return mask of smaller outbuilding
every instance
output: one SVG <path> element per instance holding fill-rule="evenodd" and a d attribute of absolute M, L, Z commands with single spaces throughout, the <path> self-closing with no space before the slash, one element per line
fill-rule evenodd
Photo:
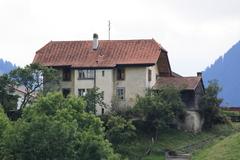
<path fill-rule="evenodd" d="M 198 71 L 197 76 L 193 77 L 183 77 L 173 72 L 172 76 L 168 77 L 159 77 L 156 82 L 156 83 L 153 87 L 154 90 L 159 90 L 164 87 L 171 86 L 175 88 L 180 90 L 182 100 L 185 104 L 187 108 L 187 112 L 184 123 L 179 123 L 178 126 L 180 128 L 188 131 L 197 132 L 201 131 L 203 120 L 200 115 L 199 112 L 199 105 L 198 105 L 201 98 L 204 94 L 205 93 L 204 86 L 202 78 L 202 74 Z"/>

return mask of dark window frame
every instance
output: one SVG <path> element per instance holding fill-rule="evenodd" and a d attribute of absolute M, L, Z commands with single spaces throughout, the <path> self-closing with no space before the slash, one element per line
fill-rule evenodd
<path fill-rule="evenodd" d="M 150 82 L 152 79 L 152 70 L 148 69 L 148 81 Z"/>
<path fill-rule="evenodd" d="M 125 80 L 126 76 L 125 78 L 125 68 L 117 68 L 117 80 Z"/>
<path fill-rule="evenodd" d="M 102 71 L 102 77 L 106 76 L 105 75 L 105 71 L 103 69 Z"/>
<path fill-rule="evenodd" d="M 79 69 L 78 72 L 78 80 L 90 79 L 94 79 L 95 77 L 94 70 L 92 69 Z"/>
<path fill-rule="evenodd" d="M 126 92 L 124 87 L 117 87 L 116 90 L 116 94 L 117 98 L 121 100 L 125 100 L 125 96 Z M 123 93 L 120 93 L 121 92 Z"/>
<path fill-rule="evenodd" d="M 69 88 L 64 88 L 62 89 L 62 93 L 65 99 L 66 97 L 67 99 L 67 96 L 71 93 L 71 89 Z"/>
<path fill-rule="evenodd" d="M 64 68 L 62 71 L 62 80 L 65 81 L 71 81 L 71 68 Z"/>

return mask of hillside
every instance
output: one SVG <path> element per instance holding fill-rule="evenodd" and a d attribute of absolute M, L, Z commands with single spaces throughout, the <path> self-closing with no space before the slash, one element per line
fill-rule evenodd
<path fill-rule="evenodd" d="M 223 105 L 234 106 L 240 106 L 240 74 L 239 70 L 240 66 L 239 59 L 240 61 L 240 40 L 239 42 L 235 44 L 232 48 L 225 53 L 223 57 L 219 57 L 215 62 L 214 64 L 207 68 L 206 69 L 203 73 L 204 81 L 205 85 L 207 85 L 207 82 L 210 80 L 216 79 L 223 88 L 222 92 L 220 93 L 220 97 L 224 98 L 224 102 Z"/>
<path fill-rule="evenodd" d="M 13 69 L 16 68 L 16 65 L 11 63 L 12 62 L 6 61 L 4 61 L 4 60 L 0 58 L 0 74 L 7 73 Z"/>
<path fill-rule="evenodd" d="M 206 148 L 198 153 L 194 158 L 194 160 L 238 160 L 240 156 L 240 151 L 239 153 L 240 147 L 240 133 L 237 133 L 224 139 L 220 141 L 214 145 L 207 148 Z"/>

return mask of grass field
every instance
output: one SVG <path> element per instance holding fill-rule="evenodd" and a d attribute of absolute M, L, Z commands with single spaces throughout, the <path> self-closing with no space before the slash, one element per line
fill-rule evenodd
<path fill-rule="evenodd" d="M 195 157 L 194 155 L 194 160 L 239 160 L 240 158 L 240 133 L 235 133 L 235 134 L 225 138 L 226 139 L 220 140 L 214 144 L 196 153 Z"/>
<path fill-rule="evenodd" d="M 153 143 L 152 142 L 152 138 L 148 136 L 139 136 L 136 141 L 132 143 L 133 144 L 123 148 L 128 151 L 129 155 L 129 159 L 139 159 L 141 158 L 145 160 L 159 160 L 164 159 L 164 153 L 165 149 L 167 149 L 182 152 L 189 152 L 193 153 L 193 156 L 200 157 L 201 160 L 200 154 L 209 154 L 205 151 L 203 150 L 207 147 L 209 147 L 224 138 L 234 134 L 240 129 L 240 123 L 236 123 L 232 126 L 225 125 L 221 125 L 215 126 L 212 130 L 208 131 L 205 131 L 197 134 L 189 133 L 173 129 L 171 129 L 165 130 L 161 132 L 157 141 Z M 148 155 L 146 155 L 146 153 L 150 147 L 152 152 Z M 202 144 L 199 147 L 198 144 Z M 190 146 L 191 147 L 187 147 L 185 146 Z"/>

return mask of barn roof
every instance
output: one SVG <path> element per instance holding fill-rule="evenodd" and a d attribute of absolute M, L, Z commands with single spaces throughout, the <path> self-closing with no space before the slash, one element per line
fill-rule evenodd
<path fill-rule="evenodd" d="M 155 89 L 159 89 L 163 87 L 172 86 L 178 89 L 185 90 L 195 90 L 199 83 L 202 83 L 202 78 L 200 77 L 159 77 L 159 78 L 156 82 L 156 84 L 152 87 Z"/>

